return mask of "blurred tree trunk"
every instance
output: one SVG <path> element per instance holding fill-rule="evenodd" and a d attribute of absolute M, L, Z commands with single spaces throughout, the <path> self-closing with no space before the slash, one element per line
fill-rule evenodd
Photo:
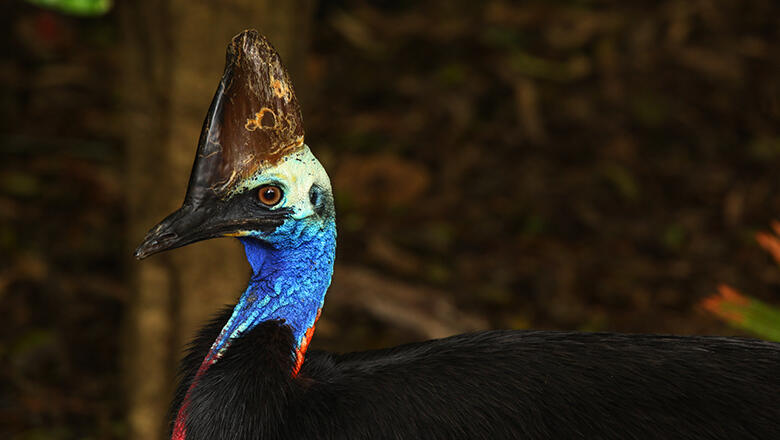
<path fill-rule="evenodd" d="M 301 85 L 301 69 L 308 40 L 308 31 L 313 0 L 276 1 L 268 0 L 239 0 L 200 2 L 177 0 L 120 2 L 118 7 L 125 43 L 120 62 L 123 70 L 124 118 L 128 164 L 127 181 L 130 220 L 128 241 L 131 246 L 139 243 L 147 230 L 179 206 L 183 198 L 202 122 L 223 69 L 225 48 L 231 37 L 246 28 L 256 28 L 269 37 L 285 61 L 296 84 Z M 175 368 L 185 343 L 192 338 L 200 325 L 224 305 L 234 302 L 247 282 L 248 268 L 238 243 L 233 240 L 213 240 L 152 257 L 142 263 L 130 262 L 135 292 L 126 323 L 125 360 L 129 439 L 160 438 L 164 432 L 169 402 L 175 379 Z"/>

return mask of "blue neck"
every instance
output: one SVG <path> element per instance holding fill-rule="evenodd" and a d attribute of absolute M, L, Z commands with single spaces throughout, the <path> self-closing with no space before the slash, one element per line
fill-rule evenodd
<path fill-rule="evenodd" d="M 218 359 L 233 339 L 250 330 L 263 321 L 282 319 L 291 327 L 296 344 L 292 354 L 298 353 L 302 356 L 323 303 L 325 294 L 330 284 L 335 256 L 336 236 L 335 222 L 313 223 L 302 221 L 290 221 L 275 231 L 270 243 L 268 237 L 263 241 L 250 237 L 240 237 L 253 272 L 247 288 L 234 308 L 233 313 L 215 342 L 204 362 L 210 364 Z"/>

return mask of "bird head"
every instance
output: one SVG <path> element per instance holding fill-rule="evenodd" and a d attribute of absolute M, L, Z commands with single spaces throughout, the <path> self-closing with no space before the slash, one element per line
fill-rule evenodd
<path fill-rule="evenodd" d="M 225 70 L 207 114 L 200 137 L 185 199 L 182 206 L 150 230 L 134 254 L 139 259 L 198 241 L 223 236 L 250 237 L 273 247 L 293 246 L 304 230 L 324 229 L 333 225 L 334 213 L 332 192 L 329 179 L 324 169 L 305 144 L 301 113 L 290 78 L 277 53 L 264 37 L 254 30 L 248 30 L 234 37 L 227 50 Z"/>

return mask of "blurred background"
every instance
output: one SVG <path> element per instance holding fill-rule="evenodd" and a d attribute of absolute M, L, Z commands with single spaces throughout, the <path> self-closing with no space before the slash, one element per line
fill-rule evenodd
<path fill-rule="evenodd" d="M 161 437 L 178 357 L 200 324 L 241 292 L 249 272 L 239 246 L 231 240 L 209 241 L 136 263 L 130 255 L 148 229 L 181 204 L 203 118 L 222 72 L 225 48 L 231 36 L 248 27 L 266 33 L 289 67 L 303 109 L 307 142 L 329 171 L 335 187 L 339 228 L 337 273 L 311 346 L 341 351 L 375 348 L 481 328 L 501 328 L 748 335 L 722 322 L 700 305 L 723 282 L 765 303 L 780 303 L 780 269 L 754 239 L 780 212 L 780 3 L 770 0 L 680 0 L 623 2 L 618 0 L 488 1 L 251 0 L 208 1 L 15 0 L 3 3 L 0 24 L 0 378 L 0 437 L 17 439 L 141 439 Z"/>

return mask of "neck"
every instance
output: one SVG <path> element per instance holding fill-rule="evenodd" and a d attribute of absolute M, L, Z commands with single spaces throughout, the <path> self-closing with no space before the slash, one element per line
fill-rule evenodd
<path fill-rule="evenodd" d="M 295 222 L 291 225 L 285 224 L 274 232 L 279 239 L 271 243 L 248 237 L 240 238 L 253 272 L 247 288 L 234 308 L 233 312 L 196 372 L 177 414 L 172 435 L 175 440 L 185 440 L 185 421 L 190 393 L 201 376 L 216 362 L 221 358 L 233 340 L 250 331 L 262 322 L 272 320 L 283 320 L 292 330 L 294 341 L 290 354 L 294 359 L 294 366 L 290 374 L 296 376 L 303 362 L 305 352 L 314 330 L 314 325 L 319 315 L 331 278 L 335 254 L 336 236 L 335 222 L 331 220 L 323 226 L 305 222 Z"/>
<path fill-rule="evenodd" d="M 269 320 L 282 320 L 291 328 L 296 346 L 292 347 L 291 356 L 295 357 L 295 367 L 292 374 L 296 375 L 303 361 L 303 357 L 314 330 L 331 279 L 335 252 L 335 223 L 331 222 L 322 227 L 303 222 L 287 227 L 278 243 L 270 243 L 249 237 L 240 238 L 253 273 L 248 285 L 235 307 L 232 314 L 205 359 L 202 367 L 207 367 L 217 361 L 235 338 L 251 330 L 260 323 Z"/>

